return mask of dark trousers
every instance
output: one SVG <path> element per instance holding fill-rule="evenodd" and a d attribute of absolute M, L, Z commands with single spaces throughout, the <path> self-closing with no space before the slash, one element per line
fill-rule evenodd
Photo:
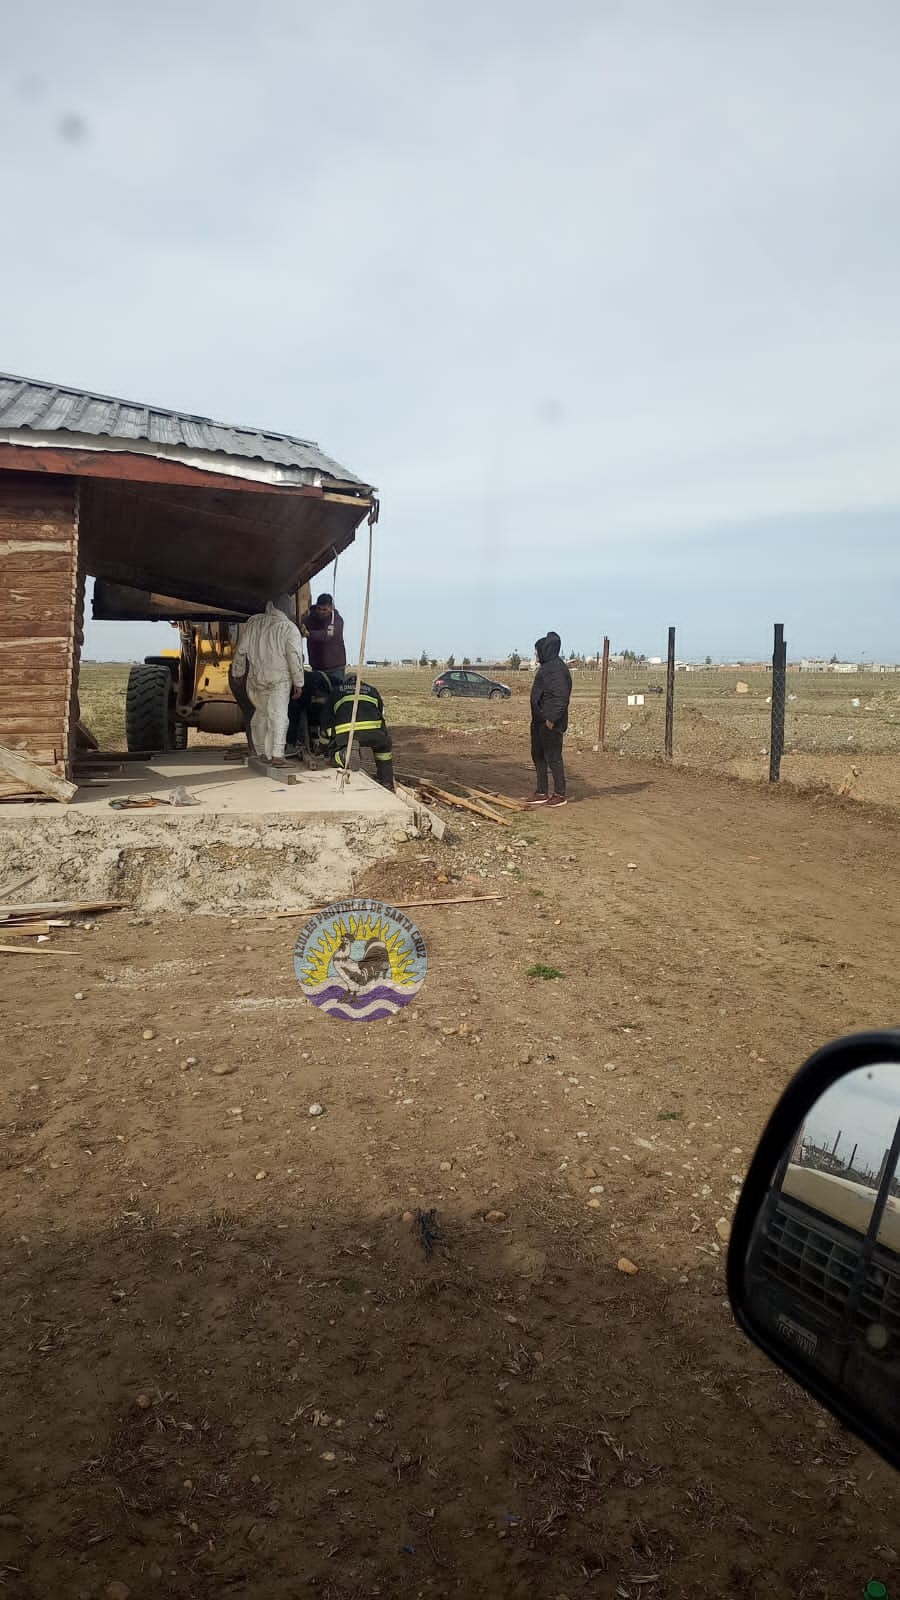
<path fill-rule="evenodd" d="M 555 792 L 563 797 L 566 792 L 566 780 L 562 753 L 564 735 L 562 731 L 549 729 L 542 723 L 531 721 L 531 755 L 536 773 L 536 791 L 541 794 L 548 794 L 548 769 L 553 778 Z"/>
<path fill-rule="evenodd" d="M 235 677 L 229 667 L 228 683 L 235 700 L 241 711 L 243 718 L 249 753 L 254 753 L 251 731 L 251 721 L 254 709 L 246 688 L 246 677 Z"/>
<path fill-rule="evenodd" d="M 323 716 L 332 685 L 329 675 L 322 672 L 306 672 L 302 694 L 290 700 L 287 743 L 309 753 L 319 739 Z"/>
<path fill-rule="evenodd" d="M 373 751 L 375 763 L 375 774 L 378 782 L 390 790 L 394 788 L 392 741 L 389 731 L 385 728 L 379 730 L 367 730 L 354 735 L 354 748 L 362 749 L 367 748 Z M 347 742 L 345 737 L 334 750 L 333 758 L 336 766 L 343 767 Z"/>
<path fill-rule="evenodd" d="M 308 753 L 310 749 L 310 733 L 308 708 L 302 696 L 296 698 L 292 697 L 289 709 L 287 745 Z"/>

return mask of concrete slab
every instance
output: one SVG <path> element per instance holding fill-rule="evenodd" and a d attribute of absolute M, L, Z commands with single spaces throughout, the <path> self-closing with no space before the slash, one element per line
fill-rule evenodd
<path fill-rule="evenodd" d="M 142 820 L 151 815 L 169 815 L 177 818 L 225 815 L 233 818 L 290 815 L 307 820 L 382 819 L 394 817 L 405 822 L 409 814 L 406 804 L 363 771 L 351 773 L 343 789 L 335 768 L 312 772 L 293 761 L 283 773 L 266 776 L 250 767 L 225 761 L 221 748 L 168 753 L 144 762 L 124 762 L 122 771 L 96 775 L 106 787 L 82 786 L 68 808 L 37 802 L 8 803 L 2 807 L 2 819 L 12 821 L 19 815 L 39 814 L 46 818 L 51 810 L 66 810 L 95 817 L 114 815 L 124 820 Z M 163 799 L 181 785 L 199 802 L 197 806 L 115 811 L 109 804 L 114 798 Z M 288 774 L 296 779 L 291 785 L 285 781 Z"/>
<path fill-rule="evenodd" d="M 107 777 L 108 787 L 82 787 L 71 804 L 13 803 L 0 807 L 0 884 L 28 878 L 27 899 L 119 899 L 136 910 L 214 913 L 257 912 L 310 906 L 349 894 L 358 875 L 418 831 L 415 812 L 363 772 L 353 773 L 343 790 L 333 768 L 311 773 L 296 765 L 295 785 L 224 761 L 224 746 L 213 749 L 179 752 L 145 762 L 128 762 Z M 181 784 L 199 804 L 119 811 L 109 805 L 112 798 L 165 796 Z"/>

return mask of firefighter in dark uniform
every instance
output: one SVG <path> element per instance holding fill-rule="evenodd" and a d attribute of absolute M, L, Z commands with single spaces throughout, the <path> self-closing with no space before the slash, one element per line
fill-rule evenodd
<path fill-rule="evenodd" d="M 335 687 L 326 672 L 307 669 L 304 675 L 304 686 L 300 696 L 292 699 L 289 710 L 287 745 L 296 749 L 297 753 L 314 754 L 325 737 L 325 724 L 328 702 Z"/>
<path fill-rule="evenodd" d="M 360 686 L 354 737 L 354 748 L 367 748 L 373 751 L 377 780 L 390 791 L 394 789 L 392 742 L 385 720 L 383 701 L 377 689 L 363 681 Z M 350 731 L 356 685 L 355 675 L 350 675 L 330 696 L 323 723 L 329 738 L 329 753 L 336 766 L 343 768 Z"/>

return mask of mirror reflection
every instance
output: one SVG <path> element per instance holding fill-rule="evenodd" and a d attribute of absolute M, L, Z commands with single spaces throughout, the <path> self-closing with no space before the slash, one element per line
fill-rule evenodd
<path fill-rule="evenodd" d="M 900 1436 L 900 1064 L 888 1063 L 855 1070 L 830 1088 L 811 1109 L 779 1163 L 755 1228 L 746 1262 L 746 1298 L 753 1316 L 784 1353 L 839 1388 L 881 1426 Z"/>

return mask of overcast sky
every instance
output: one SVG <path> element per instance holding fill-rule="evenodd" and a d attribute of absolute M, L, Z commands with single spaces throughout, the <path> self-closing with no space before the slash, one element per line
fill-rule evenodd
<path fill-rule="evenodd" d="M 0 60 L 1 369 L 309 437 L 383 493 L 369 654 L 505 653 L 555 626 L 568 649 L 593 650 L 605 630 L 615 646 L 661 654 L 668 623 L 678 624 L 681 656 L 770 655 L 772 622 L 785 621 L 790 654 L 900 657 L 900 273 L 900 96 L 897 85 L 900 9 L 895 0 L 747 0 L 563 0 L 563 4 L 310 0 L 3 3 Z M 89 627 L 86 655 L 130 656 L 152 646 L 152 628 Z M 341 562 L 337 599 L 355 636 L 364 571 L 359 548 Z"/>
<path fill-rule="evenodd" d="M 840 1134 L 837 1155 L 848 1161 L 854 1146 L 858 1147 L 859 1163 L 868 1163 L 873 1170 L 878 1170 L 886 1149 L 890 1146 L 900 1117 L 900 1067 L 895 1063 L 885 1063 L 855 1071 L 834 1085 L 816 1104 L 805 1120 L 804 1135 L 815 1143 L 832 1147 Z"/>

